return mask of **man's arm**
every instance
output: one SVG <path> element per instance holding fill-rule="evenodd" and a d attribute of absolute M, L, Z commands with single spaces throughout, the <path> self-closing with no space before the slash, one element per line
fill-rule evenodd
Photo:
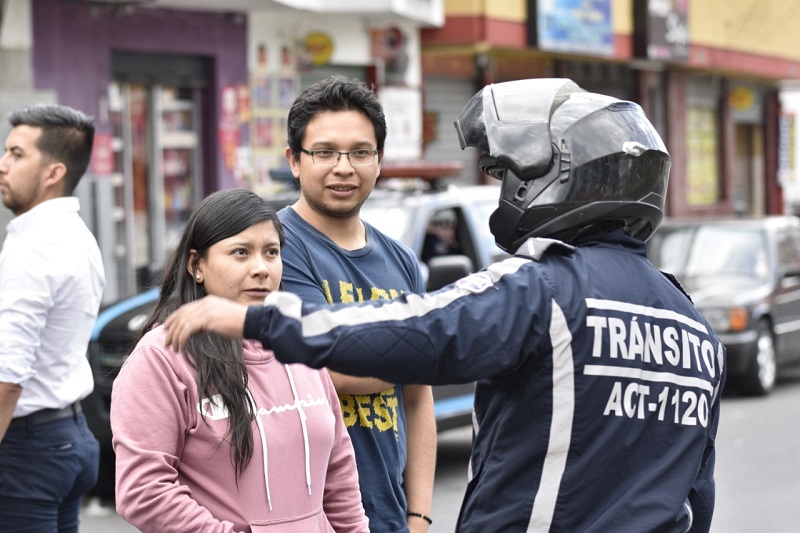
<path fill-rule="evenodd" d="M 211 295 L 202 299 L 184 305 L 167 318 L 164 325 L 166 332 L 166 344 L 180 351 L 184 349 L 189 337 L 193 334 L 204 332 L 209 332 L 233 338 L 242 338 L 244 321 L 248 307 L 230 300 Z M 361 394 L 375 394 L 387 389 L 394 385 L 376 378 L 362 377 L 355 377 L 330 371 L 328 371 L 338 393 Z"/>
<path fill-rule="evenodd" d="M 363 377 L 357 377 L 339 373 L 328 369 L 328 371 L 336 389 L 338 394 L 354 394 L 361 395 L 376 394 L 390 388 L 395 385 L 377 378 Z"/>
<path fill-rule="evenodd" d="M 0 262 L 0 358 L 3 362 L 4 371 L 0 378 L 0 442 L 4 438 L 23 390 L 21 385 L 35 374 L 33 367 L 36 357 L 36 351 L 47 322 L 47 314 L 53 303 L 48 280 L 52 277 L 47 269 L 52 263 L 52 257 L 47 246 L 39 244 L 31 249 L 18 246 L 4 249 Z"/>
<path fill-rule="evenodd" d="M 204 332 L 213 333 L 231 338 L 241 339 L 243 335 L 243 329 L 248 306 L 219 296 L 210 295 L 203 298 L 183 305 L 167 318 L 164 323 L 165 333 L 165 344 L 172 347 L 177 351 L 183 351 L 191 335 Z"/>
<path fill-rule="evenodd" d="M 264 306 L 246 306 L 230 301 L 219 302 L 208 297 L 182 306 L 166 321 L 168 343 L 180 350 L 191 333 L 209 331 L 235 338 L 247 337 L 258 340 L 283 363 L 302 363 L 315 368 L 333 368 L 346 374 L 377 377 L 399 384 L 432 384 L 465 383 L 506 373 L 519 366 L 527 355 L 537 351 L 537 346 L 522 345 L 520 332 L 526 332 L 526 338 L 549 340 L 550 288 L 542 276 L 532 276 L 526 267 L 535 268 L 535 263 L 521 258 L 510 258 L 464 280 L 449 290 L 425 295 L 405 294 L 391 300 L 329 306 L 305 306 L 297 296 L 279 291 L 267 296 Z M 217 307 L 218 321 L 208 314 L 208 307 Z M 225 311 L 224 306 L 237 309 L 235 316 Z"/>
<path fill-rule="evenodd" d="M 9 425 L 12 419 L 15 408 L 20 397 L 22 389 L 20 385 L 12 383 L 0 383 L 0 443 L 3 440 Z"/>
<path fill-rule="evenodd" d="M 430 517 L 436 459 L 436 427 L 433 396 L 431 387 L 426 385 L 404 385 L 403 390 L 403 403 L 406 414 L 407 426 L 407 464 L 404 476 L 404 487 L 409 511 Z M 428 531 L 429 524 L 422 518 L 414 516 L 408 516 L 408 524 L 412 533 L 424 533 Z"/>

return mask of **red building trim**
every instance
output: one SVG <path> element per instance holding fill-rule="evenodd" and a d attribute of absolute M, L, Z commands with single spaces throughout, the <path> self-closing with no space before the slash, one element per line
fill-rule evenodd
<path fill-rule="evenodd" d="M 496 46 L 515 48 L 527 48 L 528 34 L 526 24 L 492 19 L 486 19 L 486 40 Z"/>
<path fill-rule="evenodd" d="M 517 49 L 526 49 L 528 45 L 527 27 L 525 22 L 517 22 L 495 19 L 482 16 L 447 16 L 445 24 L 442 28 L 422 28 L 422 41 L 423 45 L 475 44 L 481 42 L 486 42 L 493 46 L 506 47 Z"/>
<path fill-rule="evenodd" d="M 796 78 L 800 72 L 800 62 L 781 58 L 733 50 L 726 50 L 708 46 L 692 45 L 690 49 L 690 59 L 685 65 L 692 68 L 699 68 L 707 70 L 716 70 L 739 74 L 746 74 L 773 79 L 779 79 Z"/>
<path fill-rule="evenodd" d="M 486 40 L 485 24 L 484 23 L 485 17 L 471 16 L 447 16 L 444 25 L 440 28 L 423 28 L 421 32 L 421 40 L 423 45 L 467 44 L 474 44 Z"/>

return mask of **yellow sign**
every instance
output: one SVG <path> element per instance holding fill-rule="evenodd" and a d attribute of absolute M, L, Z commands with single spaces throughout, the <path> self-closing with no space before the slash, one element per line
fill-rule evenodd
<path fill-rule="evenodd" d="M 315 32 L 307 35 L 305 41 L 305 48 L 310 60 L 310 64 L 317 66 L 327 64 L 330 60 L 333 53 L 333 41 L 327 34 L 320 32 Z"/>
<path fill-rule="evenodd" d="M 742 86 L 738 86 L 729 92 L 729 103 L 732 108 L 738 111 L 745 111 L 750 109 L 754 104 L 755 100 L 755 96 L 753 92 L 749 87 Z"/>

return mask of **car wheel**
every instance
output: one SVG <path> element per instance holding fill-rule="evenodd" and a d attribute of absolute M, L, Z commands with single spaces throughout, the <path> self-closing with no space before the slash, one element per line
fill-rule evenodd
<path fill-rule="evenodd" d="M 768 320 L 761 320 L 758 329 L 757 350 L 752 360 L 747 373 L 744 377 L 742 385 L 743 392 L 753 395 L 766 395 L 773 389 L 776 381 L 776 376 L 777 368 L 774 337 Z"/>

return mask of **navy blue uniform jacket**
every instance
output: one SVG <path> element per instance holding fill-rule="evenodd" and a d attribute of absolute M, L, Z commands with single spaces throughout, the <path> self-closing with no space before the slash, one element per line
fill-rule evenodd
<path fill-rule="evenodd" d="M 464 532 L 564 531 L 569 532 L 674 532 L 709 531 L 714 502 L 714 441 L 718 425 L 720 396 L 725 374 L 725 350 L 718 338 L 678 285 L 650 264 L 643 243 L 619 231 L 569 247 L 556 241 L 531 239 L 512 257 L 429 295 L 406 295 L 387 303 L 316 307 L 303 304 L 294 294 L 270 294 L 265 306 L 248 309 L 244 336 L 258 339 L 284 362 L 299 362 L 355 375 L 376 376 L 395 383 L 459 384 L 476 380 L 474 438 L 469 481 L 457 528 Z"/>

